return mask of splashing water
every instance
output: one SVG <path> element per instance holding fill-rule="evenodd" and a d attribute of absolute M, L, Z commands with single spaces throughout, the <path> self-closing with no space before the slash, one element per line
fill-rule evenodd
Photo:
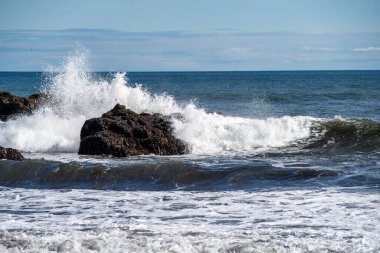
<path fill-rule="evenodd" d="M 224 116 L 213 113 L 207 113 L 202 109 L 197 107 L 192 103 L 182 106 L 177 103 L 173 97 L 165 94 L 151 94 L 140 85 L 129 86 L 125 73 L 116 73 L 110 82 L 93 76 L 88 67 L 86 54 L 82 52 L 77 52 L 67 58 L 65 62 L 59 70 L 49 78 L 49 82 L 43 87 L 42 92 L 49 94 L 49 101 L 31 116 L 24 116 L 0 124 L 0 145 L 19 149 L 23 151 L 34 152 L 77 152 L 79 147 L 81 127 L 86 119 L 98 117 L 119 103 L 136 112 L 160 113 L 166 115 L 177 113 L 183 114 L 183 120 L 173 119 L 174 134 L 188 144 L 191 152 L 198 154 L 212 153 L 228 151 L 247 151 L 251 152 L 272 147 L 281 147 L 310 135 L 310 127 L 314 118 L 301 116 L 295 117 L 286 116 L 279 118 L 270 118 L 263 120 Z"/>
<path fill-rule="evenodd" d="M 288 145 L 291 142 L 308 137 L 310 134 L 310 128 L 314 118 L 304 116 L 294 117 L 285 116 L 280 118 L 270 118 L 263 120 L 224 116 L 214 113 L 210 114 L 201 109 L 195 108 L 194 105 L 188 105 L 182 111 L 186 120 L 183 122 L 175 119 L 174 123 L 175 135 L 190 145 L 192 153 L 200 154 L 209 153 L 217 153 L 227 151 L 260 151 L 267 148 L 274 147 L 280 147 Z"/>

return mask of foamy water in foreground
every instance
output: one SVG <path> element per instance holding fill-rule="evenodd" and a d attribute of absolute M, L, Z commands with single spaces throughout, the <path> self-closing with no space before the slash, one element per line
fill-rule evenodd
<path fill-rule="evenodd" d="M 254 192 L 237 191 L 217 192 L 194 192 L 172 191 L 150 192 L 136 191 L 52 190 L 33 190 L 1 188 L 0 196 L 3 201 L 0 219 L 0 250 L 12 252 L 152 252 L 378 252 L 380 248 L 380 230 L 379 221 L 380 203 L 377 192 L 348 190 L 339 188 L 312 190 L 290 190 Z"/>

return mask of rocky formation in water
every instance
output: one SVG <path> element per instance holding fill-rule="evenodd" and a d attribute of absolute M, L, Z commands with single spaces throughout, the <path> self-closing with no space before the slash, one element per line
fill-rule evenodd
<path fill-rule="evenodd" d="M 81 130 L 81 138 L 79 154 L 98 155 L 111 155 L 117 157 L 123 157 L 133 155 L 145 155 L 149 154 L 164 155 L 179 155 L 187 152 L 186 146 L 183 142 L 172 135 L 172 128 L 168 119 L 159 114 L 149 114 L 145 113 L 139 114 L 127 109 L 123 105 L 117 104 L 112 110 L 102 115 L 102 117 L 90 119 L 85 122 Z"/>
<path fill-rule="evenodd" d="M 27 98 L 16 96 L 8 92 L 0 92 L 0 119 L 1 121 L 5 121 L 9 119 L 14 116 L 22 114 L 29 114 L 36 108 L 40 101 L 42 97 L 45 97 L 43 95 L 39 94 L 34 94 Z"/>
<path fill-rule="evenodd" d="M 15 149 L 9 148 L 4 148 L 0 146 L 0 159 L 15 160 L 23 160 L 25 159 L 19 151 Z"/>

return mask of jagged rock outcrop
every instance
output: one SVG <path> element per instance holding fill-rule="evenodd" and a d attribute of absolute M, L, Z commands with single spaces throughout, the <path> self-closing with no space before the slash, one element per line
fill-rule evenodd
<path fill-rule="evenodd" d="M 44 95 L 40 94 L 34 94 L 27 98 L 16 96 L 8 92 L 0 92 L 0 120 L 5 121 L 9 119 L 14 116 L 21 114 L 29 114 L 36 108 L 40 101 L 42 97 L 46 97 Z"/>
<path fill-rule="evenodd" d="M 166 118 L 159 114 L 149 114 L 145 113 L 139 114 L 127 109 L 123 105 L 117 104 L 112 110 L 102 115 L 102 117 L 90 119 L 85 122 L 81 130 L 81 138 L 79 154 L 98 155 L 111 155 L 117 157 L 152 154 L 163 155 L 179 155 L 187 152 L 186 146 L 183 142 L 172 135 L 172 128 L 170 122 Z"/>
<path fill-rule="evenodd" d="M 4 148 L 0 146 L 0 159 L 15 160 L 23 160 L 25 159 L 19 151 L 15 149 L 9 148 Z"/>

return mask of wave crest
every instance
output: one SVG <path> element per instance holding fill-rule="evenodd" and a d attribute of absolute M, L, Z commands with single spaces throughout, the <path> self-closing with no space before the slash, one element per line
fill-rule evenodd
<path fill-rule="evenodd" d="M 321 138 L 309 145 L 308 148 L 318 148 L 339 150 L 360 151 L 365 151 L 369 152 L 379 150 L 380 146 L 380 122 L 367 119 L 355 119 L 349 120 L 339 119 L 329 120 L 330 121 L 319 122 L 318 128 L 323 132 Z"/>

